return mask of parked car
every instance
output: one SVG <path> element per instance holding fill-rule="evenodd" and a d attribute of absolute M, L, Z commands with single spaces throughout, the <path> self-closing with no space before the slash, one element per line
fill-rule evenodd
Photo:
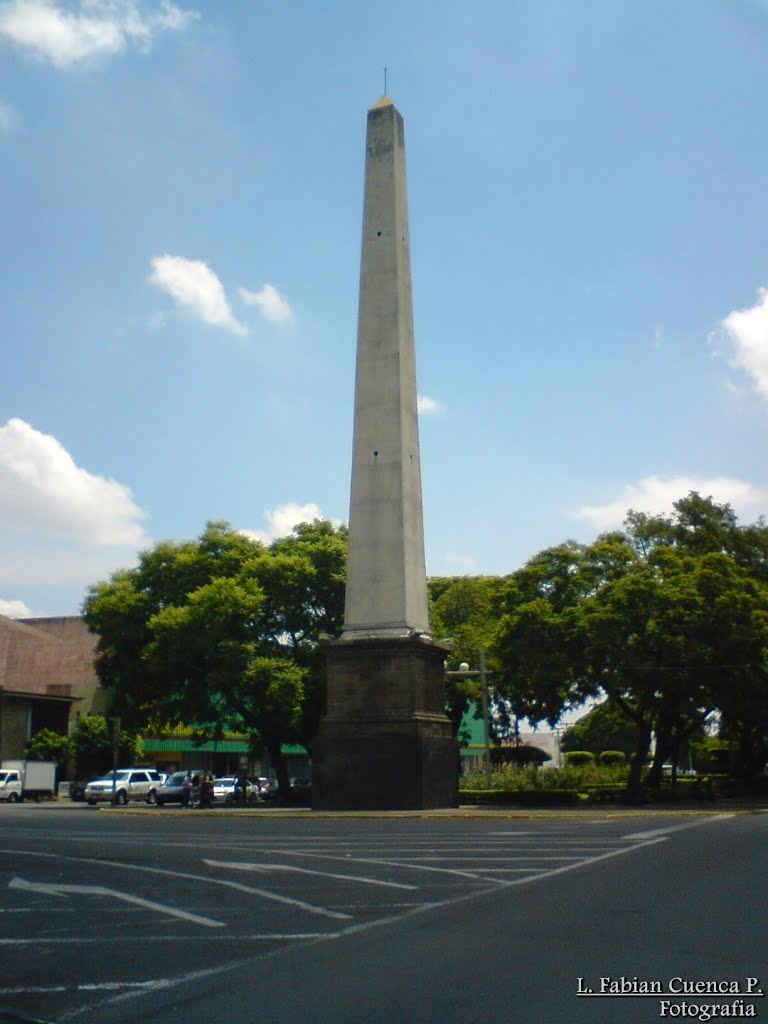
<path fill-rule="evenodd" d="M 101 778 L 90 782 L 85 787 L 84 798 L 92 806 L 99 802 L 108 802 L 114 799 L 117 804 L 123 805 L 132 800 L 142 800 L 150 804 L 155 802 L 157 793 L 162 784 L 159 773 L 155 769 L 133 768 L 116 770 Z"/>
<path fill-rule="evenodd" d="M 182 798 L 184 791 L 183 782 L 187 774 L 186 770 L 173 773 L 169 776 L 158 790 L 156 796 L 156 801 L 159 807 L 169 803 L 182 803 Z M 200 788 L 200 778 L 202 774 L 202 770 L 192 772 L 191 804 L 199 802 Z"/>
<path fill-rule="evenodd" d="M 236 778 L 229 776 L 215 779 L 213 785 L 213 797 L 215 802 L 222 801 L 229 805 L 237 802 L 235 795 L 235 786 Z M 250 805 L 257 801 L 259 794 L 258 786 L 254 785 L 250 780 L 246 780 L 247 801 Z"/>

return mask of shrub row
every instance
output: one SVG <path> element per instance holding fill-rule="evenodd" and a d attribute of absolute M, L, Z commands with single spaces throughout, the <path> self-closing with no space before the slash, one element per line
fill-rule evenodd
<path fill-rule="evenodd" d="M 508 791 L 495 789 L 462 789 L 460 793 L 462 802 L 467 803 L 501 805 L 535 806 L 540 805 L 567 805 L 576 803 L 580 797 L 576 789 L 547 789 Z"/>

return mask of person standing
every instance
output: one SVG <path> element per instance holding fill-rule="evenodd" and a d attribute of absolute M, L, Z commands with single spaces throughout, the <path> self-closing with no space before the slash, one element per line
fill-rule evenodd
<path fill-rule="evenodd" d="M 212 785 L 212 779 L 208 771 L 204 771 L 200 778 L 200 796 L 199 805 L 201 809 L 210 809 L 211 805 Z"/>
<path fill-rule="evenodd" d="M 247 803 L 248 789 L 248 782 L 245 768 L 240 768 L 234 784 L 234 797 L 235 803 L 241 803 L 244 807 Z"/>
<path fill-rule="evenodd" d="M 193 784 L 191 771 L 188 770 L 182 782 L 181 806 L 184 810 L 190 806 L 192 798 L 192 790 Z"/>

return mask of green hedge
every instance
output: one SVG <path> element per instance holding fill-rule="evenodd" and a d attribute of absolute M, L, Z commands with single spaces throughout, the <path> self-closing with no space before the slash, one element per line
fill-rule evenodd
<path fill-rule="evenodd" d="M 623 751 L 615 750 L 604 750 L 599 755 L 598 760 L 601 765 L 624 765 L 626 762 L 626 756 Z"/>
<path fill-rule="evenodd" d="M 715 793 L 711 778 L 705 776 L 677 778 L 675 785 L 665 781 L 660 787 L 649 791 L 649 797 L 654 802 L 666 803 L 685 802 L 706 802 L 714 800 Z"/>
<path fill-rule="evenodd" d="M 576 803 L 579 795 L 576 789 L 548 789 L 508 791 L 496 789 L 460 790 L 460 800 L 464 803 L 529 806 L 546 805 L 568 805 Z"/>
<path fill-rule="evenodd" d="M 582 789 L 587 801 L 591 803 L 616 803 L 623 802 L 626 797 L 626 785 L 620 784 L 606 784 L 602 785 L 596 785 L 586 786 Z"/>
<path fill-rule="evenodd" d="M 595 764 L 595 755 L 590 751 L 570 751 L 565 753 L 564 758 L 564 762 L 567 767 L 578 767 Z"/>

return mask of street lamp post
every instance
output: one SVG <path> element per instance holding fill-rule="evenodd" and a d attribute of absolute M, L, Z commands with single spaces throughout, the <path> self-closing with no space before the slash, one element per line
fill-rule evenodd
<path fill-rule="evenodd" d="M 484 731 L 484 745 L 485 751 L 484 758 L 487 787 L 490 788 L 491 784 L 490 728 L 489 715 L 488 686 L 487 680 L 488 674 L 486 669 L 485 650 L 481 648 L 479 652 L 479 669 L 472 670 L 467 662 L 461 662 L 458 671 L 447 671 L 446 675 L 452 677 L 479 677 L 481 685 L 481 703 Z"/>

